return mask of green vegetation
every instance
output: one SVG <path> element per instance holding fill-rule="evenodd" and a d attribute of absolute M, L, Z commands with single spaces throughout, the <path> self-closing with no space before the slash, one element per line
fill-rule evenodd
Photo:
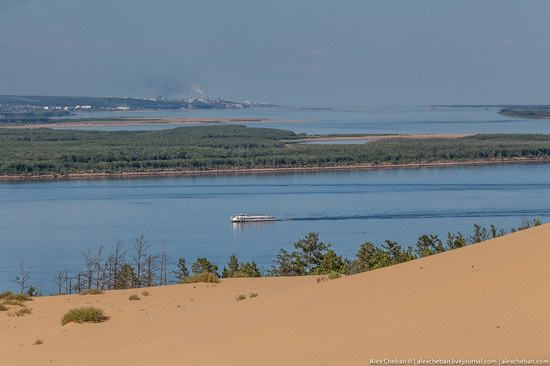
<path fill-rule="evenodd" d="M 329 275 L 319 277 L 317 278 L 317 282 L 319 283 L 336 279 L 342 277 L 342 274 L 338 272 L 333 271 L 328 274 Z"/>
<path fill-rule="evenodd" d="M 261 274 L 255 262 L 248 262 L 240 263 L 235 255 L 232 255 L 227 266 L 223 268 L 222 277 L 227 278 L 234 277 L 232 278 L 247 277 L 260 277 Z"/>
<path fill-rule="evenodd" d="M 531 106 L 512 106 L 503 108 L 498 112 L 503 115 L 516 118 L 535 119 L 546 119 L 550 118 L 550 105 L 535 105 Z"/>
<path fill-rule="evenodd" d="M 178 260 L 177 266 L 177 270 L 173 272 L 180 283 L 184 283 L 186 278 L 189 276 L 189 271 L 186 264 L 186 260 L 184 257 L 180 257 Z"/>
<path fill-rule="evenodd" d="M 14 312 L 15 316 L 20 317 L 30 315 L 32 314 L 32 309 L 24 307 Z"/>
<path fill-rule="evenodd" d="M 550 135 L 479 135 L 454 139 L 425 139 L 399 138 L 375 141 L 367 144 L 353 145 L 305 145 L 284 143 L 301 137 L 289 131 L 261 128 L 249 128 L 241 126 L 201 126 L 178 128 L 160 131 L 117 131 L 113 132 L 37 129 L 0 129 L 0 174 L 13 175 L 34 175 L 80 173 L 103 173 L 171 171 L 184 170 L 201 171 L 229 169 L 311 167 L 350 166 L 364 164 L 397 164 L 520 158 L 529 159 L 550 157 Z"/>
<path fill-rule="evenodd" d="M 33 110 L 8 110 L 0 108 L 0 124 L 40 123 L 50 122 L 52 117 L 62 117 L 70 115 L 70 112 L 61 110 L 62 111 L 49 111 L 37 109 Z"/>
<path fill-rule="evenodd" d="M 93 307 L 82 307 L 69 310 L 63 317 L 61 321 L 61 325 L 65 325 L 71 322 L 78 323 L 95 323 L 102 322 L 108 319 L 103 310 Z"/>
<path fill-rule="evenodd" d="M 206 283 L 218 283 L 219 279 L 215 273 L 209 272 L 203 272 L 186 278 L 184 283 L 197 283 L 201 282 Z"/>
<path fill-rule="evenodd" d="M 100 295 L 105 293 L 103 291 L 98 289 L 93 288 L 91 289 L 85 290 L 79 293 L 81 295 Z"/>
<path fill-rule="evenodd" d="M 129 299 L 131 301 L 137 301 L 142 299 L 136 294 L 134 294 L 130 296 Z"/>
<path fill-rule="evenodd" d="M 32 301 L 31 297 L 27 294 L 17 294 L 10 291 L 6 291 L 1 293 L 0 294 L 0 300 L 11 301 L 23 302 L 24 301 Z"/>
<path fill-rule="evenodd" d="M 192 272 L 196 275 L 202 274 L 205 273 L 210 273 L 217 275 L 218 266 L 213 264 L 207 259 L 203 257 L 200 257 L 194 262 L 191 268 L 192 268 Z"/>
<path fill-rule="evenodd" d="M 319 237 L 317 233 L 309 233 L 305 238 L 297 241 L 294 245 L 296 251 L 291 252 L 281 249 L 275 261 L 276 265 L 272 269 L 272 274 L 278 276 L 288 276 L 319 275 L 328 274 L 332 272 L 348 272 L 349 263 L 330 249 L 331 244 L 325 244 L 319 241 Z"/>
<path fill-rule="evenodd" d="M 272 267 L 271 274 L 277 276 L 328 275 L 318 279 L 318 283 L 330 279 L 335 279 L 343 275 L 355 274 L 406 262 L 419 258 L 455 249 L 507 234 L 505 230 L 498 230 L 493 224 L 488 228 L 475 224 L 472 235 L 467 238 L 460 232 L 448 233 L 445 244 L 437 235 L 426 234 L 419 237 L 414 248 L 410 246 L 405 248 L 393 241 L 387 239 L 382 245 L 378 246 L 368 241 L 362 244 L 357 252 L 354 260 L 340 257 L 330 248 L 330 244 L 326 245 L 318 240 L 318 233 L 309 233 L 305 238 L 298 241 L 294 244 L 296 250 L 290 253 L 285 250 L 281 249 Z M 531 221 L 525 221 L 517 228 L 512 229 L 511 232 L 522 230 L 543 224 L 540 220 L 536 219 Z"/>
<path fill-rule="evenodd" d="M 4 305 L 17 306 L 24 307 L 25 305 L 22 301 L 14 299 L 7 299 L 2 301 Z"/>
<path fill-rule="evenodd" d="M 331 244 L 326 244 L 319 240 L 319 233 L 310 233 L 295 243 L 293 252 L 281 249 L 273 262 L 273 266 L 267 274 L 273 276 L 293 276 L 316 275 L 318 283 L 340 277 L 373 270 L 460 248 L 504 235 L 508 232 L 491 225 L 487 227 L 475 224 L 470 235 L 465 235 L 460 232 L 448 233 L 445 240 L 434 234 L 421 235 L 412 246 L 403 246 L 389 239 L 378 245 L 368 241 L 361 244 L 354 258 L 344 258 L 331 248 Z M 99 294 L 106 290 L 160 286 L 172 283 L 219 283 L 218 266 L 203 257 L 197 259 L 192 266 L 193 276 L 189 275 L 184 257 L 180 257 L 177 266 L 178 270 L 173 272 L 178 281 L 172 281 L 167 278 L 167 268 L 168 258 L 164 250 L 160 256 L 148 253 L 149 246 L 142 236 L 138 236 L 131 259 L 127 260 L 127 252 L 119 241 L 105 256 L 103 246 L 94 254 L 88 251 L 84 256 L 86 262 L 85 269 L 75 274 L 63 273 L 54 279 L 59 286 L 67 285 L 67 293 Z M 223 278 L 236 277 L 260 277 L 262 273 L 253 261 L 240 263 L 236 256 L 232 255 L 222 271 Z M 25 294 L 15 294 L 11 292 L 2 292 L 0 296 L 0 311 L 10 305 L 25 307 L 24 301 L 30 301 L 31 297 Z M 539 219 L 524 221 L 510 232 L 526 229 L 543 224 Z M 131 295 L 130 300 L 139 300 L 139 295 Z M 142 296 L 149 296 L 148 290 L 142 290 Z"/>

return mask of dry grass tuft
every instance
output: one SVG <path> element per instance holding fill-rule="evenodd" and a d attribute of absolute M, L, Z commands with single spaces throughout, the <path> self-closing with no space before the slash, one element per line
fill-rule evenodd
<path fill-rule="evenodd" d="M 208 272 L 204 272 L 191 277 L 187 277 L 185 280 L 185 283 L 196 283 L 200 282 L 209 283 L 218 283 L 219 281 L 218 277 L 214 273 Z"/>
<path fill-rule="evenodd" d="M 14 313 L 15 316 L 20 317 L 30 315 L 32 314 L 32 309 L 24 307 L 20 309 Z"/>
<path fill-rule="evenodd" d="M 235 297 L 236 301 L 241 301 L 246 299 L 246 295 L 242 294 L 239 295 Z"/>
<path fill-rule="evenodd" d="M 33 344 L 33 346 L 40 345 L 41 345 L 45 342 L 41 339 L 37 339 Z"/>
<path fill-rule="evenodd" d="M 258 294 L 254 292 L 252 292 L 249 294 L 249 298 L 254 298 L 258 296 Z"/>
<path fill-rule="evenodd" d="M 4 302 L 9 301 L 20 301 L 18 302 L 30 301 L 32 300 L 30 296 L 26 294 L 17 294 L 10 291 L 7 291 L 0 293 L 0 300 L 4 300 Z"/>
<path fill-rule="evenodd" d="M 80 295 L 100 295 L 105 293 L 101 290 L 97 289 L 90 289 L 81 292 Z"/>
<path fill-rule="evenodd" d="M 150 295 L 150 293 L 148 291 L 144 290 L 143 292 L 142 290 L 142 295 L 145 296 L 145 297 Z"/>
<path fill-rule="evenodd" d="M 25 305 L 22 301 L 13 299 L 6 299 L 8 300 L 4 300 L 3 303 L 5 305 L 17 306 L 24 307 Z"/>
<path fill-rule="evenodd" d="M 136 294 L 134 294 L 130 296 L 129 299 L 129 300 L 134 301 L 141 300 L 141 298 Z"/>
<path fill-rule="evenodd" d="M 69 310 L 63 317 L 61 321 L 61 325 L 65 325 L 71 322 L 78 323 L 97 323 L 102 322 L 108 320 L 108 318 L 105 314 L 103 310 L 93 307 L 82 307 Z"/>

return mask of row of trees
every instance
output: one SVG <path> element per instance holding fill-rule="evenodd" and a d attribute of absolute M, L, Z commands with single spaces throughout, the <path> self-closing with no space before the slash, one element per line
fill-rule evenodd
<path fill-rule="evenodd" d="M 460 232 L 448 233 L 445 241 L 433 234 L 425 234 L 419 237 L 414 246 L 403 247 L 394 241 L 386 240 L 382 245 L 378 246 L 371 242 L 366 242 L 361 245 L 354 259 L 343 258 L 330 248 L 332 244 L 325 244 L 319 241 L 318 233 L 309 233 L 305 238 L 298 241 L 294 244 L 295 250 L 291 252 L 281 249 L 270 272 L 271 275 L 280 276 L 320 275 L 341 274 L 347 275 L 359 273 L 397 264 L 478 243 L 493 238 L 505 235 L 508 231 L 500 229 L 493 225 L 486 227 L 476 224 L 470 236 L 465 236 Z M 530 221 L 525 221 L 517 228 L 513 228 L 511 232 L 522 230 L 543 224 L 540 220 L 536 219 Z"/>
<path fill-rule="evenodd" d="M 137 236 L 129 252 L 120 241 L 108 252 L 101 246 L 95 252 L 89 251 L 83 252 L 84 264 L 83 270 L 71 274 L 66 270 L 57 274 L 55 280 L 57 293 L 79 293 L 89 290 L 111 290 L 158 286 L 176 283 L 193 282 L 193 277 L 206 273 L 225 278 L 248 277 L 261 277 L 262 273 L 254 261 L 241 263 L 235 255 L 231 256 L 219 274 L 219 267 L 202 256 L 192 263 L 190 273 L 185 257 L 178 258 L 175 270 L 169 270 L 168 265 L 169 260 L 165 244 L 161 253 L 157 255 L 150 253 L 151 246 L 143 236 Z M 269 276 L 348 275 L 359 273 L 397 264 L 474 244 L 506 234 L 505 230 L 497 229 L 493 224 L 487 228 L 476 224 L 471 235 L 465 236 L 460 232 L 448 233 L 445 241 L 433 234 L 426 234 L 419 237 L 414 246 L 403 247 L 396 242 L 387 239 L 380 247 L 369 241 L 362 244 L 353 259 L 345 258 L 335 252 L 330 245 L 320 241 L 318 233 L 310 233 L 295 243 L 293 251 L 280 250 L 271 269 L 264 274 Z M 37 295 L 37 286 L 30 286 L 30 275 L 20 261 L 19 275 L 13 280 L 19 287 L 21 293 Z M 513 232 L 541 225 L 541 221 L 536 219 L 531 221 L 524 221 L 520 227 L 510 230 Z"/>

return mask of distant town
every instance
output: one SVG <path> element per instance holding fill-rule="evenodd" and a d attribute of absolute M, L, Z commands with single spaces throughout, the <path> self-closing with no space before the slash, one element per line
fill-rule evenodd
<path fill-rule="evenodd" d="M 198 98 L 165 98 L 161 97 L 153 98 L 118 97 L 79 97 L 57 96 L 11 96 L 5 95 L 0 97 L 0 123 L 28 123 L 49 122 L 57 117 L 62 118 L 77 114 L 79 112 L 116 111 L 127 111 L 176 109 L 244 109 L 256 106 L 267 106 L 267 104 L 260 104 L 249 101 L 235 102 L 220 99 Z"/>

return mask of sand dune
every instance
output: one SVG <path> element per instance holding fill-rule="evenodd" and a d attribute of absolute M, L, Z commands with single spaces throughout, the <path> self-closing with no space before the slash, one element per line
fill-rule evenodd
<path fill-rule="evenodd" d="M 62 296 L 38 298 L 28 305 L 34 310 L 32 315 L 19 318 L 0 313 L 0 363 L 7 365 L 368 365 L 370 358 L 468 358 L 529 358 L 545 359 L 550 357 L 550 225 L 545 225 L 458 250 L 363 274 L 318 283 L 315 277 L 243 279 L 224 280 L 219 284 L 181 285 L 148 289 L 150 295 L 138 301 L 129 301 L 128 296 L 142 291 L 116 291 L 94 296 Z M 61 326 L 60 320 L 64 312 L 73 307 L 87 304 L 103 308 L 112 319 L 104 323 Z M 236 302 L 234 297 L 255 291 L 259 296 Z M 32 346 L 35 339 L 44 339 L 44 345 Z"/>

